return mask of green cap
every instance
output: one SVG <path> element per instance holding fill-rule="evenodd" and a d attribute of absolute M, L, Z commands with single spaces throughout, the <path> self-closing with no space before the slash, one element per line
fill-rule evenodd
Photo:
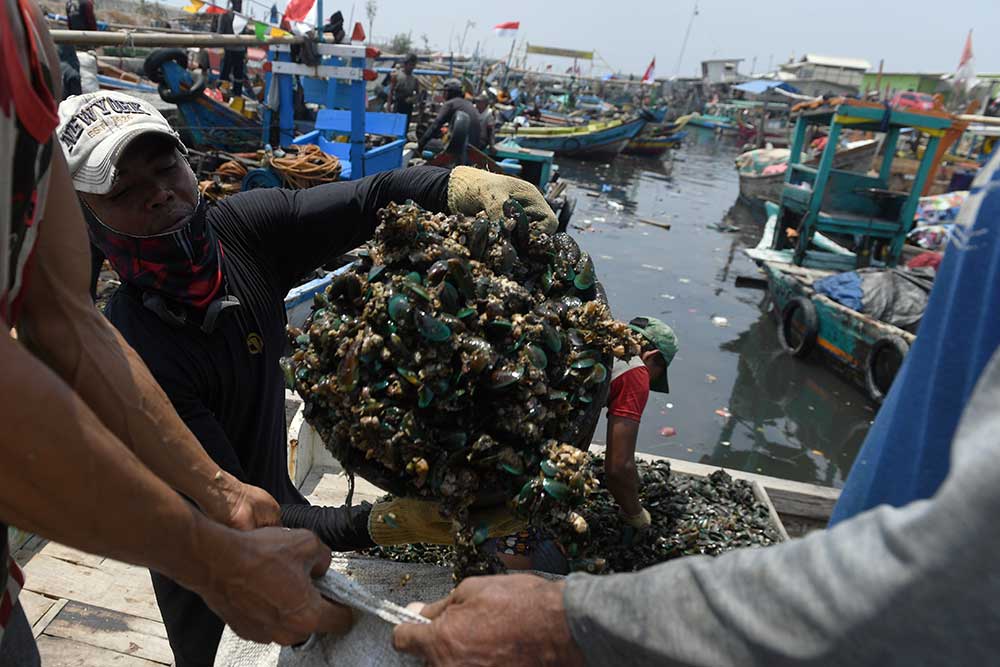
<path fill-rule="evenodd" d="M 660 320 L 652 317 L 641 316 L 635 318 L 629 322 L 629 326 L 655 345 L 664 359 L 666 365 L 668 368 L 678 349 L 678 343 L 677 338 L 672 328 Z M 665 393 L 669 393 L 669 384 L 666 370 L 663 376 L 652 382 L 650 386 L 651 390 Z"/>

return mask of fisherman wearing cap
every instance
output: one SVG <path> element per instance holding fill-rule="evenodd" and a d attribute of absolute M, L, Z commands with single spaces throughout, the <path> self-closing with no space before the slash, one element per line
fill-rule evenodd
<path fill-rule="evenodd" d="M 486 92 L 481 92 L 475 99 L 475 106 L 479 116 L 479 134 L 483 150 L 491 152 L 494 148 L 496 119 L 492 109 L 489 106 L 489 97 Z"/>
<path fill-rule="evenodd" d="M 401 71 L 394 71 L 391 75 L 387 102 L 389 110 L 395 113 L 406 115 L 406 132 L 408 132 L 412 114 L 416 103 L 419 91 L 419 82 L 414 73 L 417 62 L 417 56 L 411 52 L 404 58 Z"/>
<path fill-rule="evenodd" d="M 461 112 L 467 114 L 469 120 L 468 133 L 468 144 L 477 148 L 483 148 L 481 141 L 479 115 L 474 105 L 464 97 L 461 83 L 458 79 L 452 78 L 444 82 L 445 102 L 441 107 L 435 119 L 422 136 L 418 144 L 418 152 L 423 150 L 424 146 L 432 139 L 437 137 L 442 127 L 446 124 L 453 128 L 457 112 Z"/>
<path fill-rule="evenodd" d="M 641 353 L 627 362 L 617 360 L 612 368 L 607 411 L 607 430 L 605 460 L 605 484 L 619 506 L 621 520 L 636 531 L 645 531 L 651 524 L 650 514 L 641 504 L 639 497 L 639 482 L 635 461 L 636 444 L 640 421 L 651 391 L 669 393 L 667 370 L 676 353 L 678 345 L 674 331 L 660 320 L 650 317 L 635 317 L 629 326 L 643 337 Z M 516 570 L 531 570 L 562 574 L 568 574 L 568 564 L 560 546 L 545 534 L 532 527 L 527 527 L 516 533 L 492 540 L 488 546 L 508 568 Z"/>
<path fill-rule="evenodd" d="M 660 320 L 650 317 L 635 317 L 629 325 L 644 338 L 641 354 L 628 362 L 616 361 L 612 369 L 612 378 L 608 400 L 605 466 L 605 480 L 608 489 L 618 504 L 623 521 L 637 530 L 648 529 L 651 520 L 649 512 L 641 505 L 639 498 L 639 482 L 635 461 L 636 444 L 641 418 L 651 391 L 669 393 L 667 370 L 677 351 L 677 339 L 672 329 Z"/>
<path fill-rule="evenodd" d="M 450 171 L 433 167 L 400 169 L 349 182 L 327 184 L 305 190 L 257 189 L 211 204 L 200 197 L 195 176 L 185 158 L 186 149 L 162 116 L 149 104 L 121 93 L 103 92 L 74 97 L 60 104 L 58 136 L 87 217 L 89 236 L 120 275 L 122 286 L 107 304 L 106 315 L 143 358 L 187 425 L 215 462 L 237 478 L 265 489 L 279 502 L 284 525 L 311 528 L 333 549 L 344 551 L 391 543 L 450 541 L 450 526 L 429 503 L 395 500 L 403 506 L 310 507 L 288 477 L 284 412 L 284 377 L 278 363 L 285 344 L 284 295 L 319 265 L 369 240 L 377 224 L 377 211 L 393 201 L 412 200 L 431 211 L 500 216 L 503 202 L 512 196 L 524 204 L 530 217 L 550 231 L 558 225 L 553 213 L 533 186 L 516 179 L 462 166 Z M 178 667 L 211 665 L 223 625 L 200 598 L 164 576 L 153 574 L 154 587 Z M 376 519 L 390 511 L 396 516 L 393 527 Z M 506 534 L 512 527 L 497 526 L 494 534 Z"/>

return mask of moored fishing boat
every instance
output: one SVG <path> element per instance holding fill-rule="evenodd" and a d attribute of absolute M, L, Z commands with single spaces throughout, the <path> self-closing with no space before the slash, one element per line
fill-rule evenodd
<path fill-rule="evenodd" d="M 643 117 L 627 120 L 617 120 L 592 123 L 578 127 L 524 128 L 505 128 L 498 131 L 499 136 L 513 138 L 518 144 L 527 148 L 552 151 L 558 155 L 583 158 L 598 157 L 612 157 L 620 153 L 625 147 L 629 140 L 638 135 L 647 122 Z"/>
<path fill-rule="evenodd" d="M 740 165 L 740 160 L 751 161 L 754 153 L 759 155 L 762 151 L 751 151 L 736 158 L 739 170 L 740 197 L 751 204 L 767 201 L 779 202 L 786 175 L 788 150 L 784 149 L 769 150 L 763 149 L 769 157 L 768 165 L 758 171 L 754 169 L 744 170 Z M 833 168 L 849 171 L 866 171 L 870 168 L 879 148 L 878 142 L 871 140 L 865 140 L 835 153 Z M 812 166 L 818 164 L 818 156 L 804 163 Z"/>
<path fill-rule="evenodd" d="M 624 150 L 625 154 L 655 157 L 664 154 L 669 148 L 678 146 L 687 134 L 683 129 L 694 115 L 689 114 L 681 117 L 672 122 L 653 125 L 649 125 L 638 135 L 629 141 Z"/>
<path fill-rule="evenodd" d="M 657 157 L 662 155 L 670 148 L 679 146 L 683 139 L 687 135 L 687 131 L 680 131 L 664 136 L 640 136 L 630 140 L 623 151 L 625 154 L 652 157 Z"/>
<path fill-rule="evenodd" d="M 710 114 L 701 114 L 695 113 L 689 121 L 690 125 L 711 129 L 716 129 L 725 131 L 736 130 L 737 126 L 731 119 L 725 116 Z"/>

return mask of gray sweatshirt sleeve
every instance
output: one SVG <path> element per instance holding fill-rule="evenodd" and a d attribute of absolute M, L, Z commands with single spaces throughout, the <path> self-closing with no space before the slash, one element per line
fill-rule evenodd
<path fill-rule="evenodd" d="M 693 557 L 665 563 L 637 573 L 599 577 L 575 574 L 568 579 L 564 597 L 571 632 L 591 665 L 779 665 L 996 664 L 1000 639 L 1000 531 L 996 522 L 1000 512 L 1000 355 L 996 353 L 984 372 L 956 430 L 949 475 L 933 498 L 898 508 L 880 506 L 827 530 L 774 547 L 735 551 L 717 558 Z"/>

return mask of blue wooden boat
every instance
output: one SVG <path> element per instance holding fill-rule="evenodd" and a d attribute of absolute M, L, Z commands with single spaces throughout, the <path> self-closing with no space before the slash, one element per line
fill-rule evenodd
<path fill-rule="evenodd" d="M 527 148 L 552 151 L 557 155 L 584 158 L 610 158 L 620 153 L 631 139 L 638 135 L 647 122 L 643 117 L 625 121 L 617 120 L 592 123 L 577 127 L 506 128 L 497 133 L 500 136 L 513 138 L 518 144 Z"/>
<path fill-rule="evenodd" d="M 815 251 L 812 264 L 827 268 L 808 268 L 791 264 L 791 251 L 776 251 L 769 248 L 777 226 L 778 206 L 767 201 L 768 220 L 759 247 L 746 253 L 758 260 L 767 278 L 772 314 L 777 323 L 779 341 L 786 352 L 796 357 L 819 356 L 826 364 L 864 390 L 874 402 L 880 403 L 888 391 L 915 337 L 912 333 L 849 308 L 814 290 L 813 285 L 816 281 L 840 272 L 853 263 L 855 256 L 820 234 L 812 240 L 820 250 Z"/>
<path fill-rule="evenodd" d="M 630 140 L 623 152 L 629 155 L 634 155 L 648 157 L 657 157 L 662 155 L 670 148 L 679 146 L 683 139 L 687 135 L 687 131 L 680 131 L 664 136 L 647 136 L 643 135 Z"/>
<path fill-rule="evenodd" d="M 731 119 L 725 116 L 709 114 L 701 114 L 695 113 L 689 121 L 689 125 L 703 127 L 708 129 L 728 131 L 735 131 L 739 128 Z"/>
<path fill-rule="evenodd" d="M 779 206 L 767 202 L 769 218 L 759 245 L 746 253 L 762 264 L 768 283 L 782 345 L 794 356 L 805 356 L 817 349 L 833 366 L 866 389 L 872 399 L 879 403 L 887 392 L 914 339 L 910 333 L 845 306 L 815 292 L 812 285 L 820 278 L 872 264 L 893 268 L 899 262 L 906 236 L 913 224 L 916 206 L 925 183 L 932 179 L 944 151 L 964 131 L 965 123 L 939 110 L 924 113 L 887 109 L 881 105 L 847 99 L 831 106 L 820 103 L 805 107 L 798 116 Z M 840 135 L 845 128 L 884 134 L 885 157 L 877 175 L 840 168 L 834 163 Z M 889 179 L 899 137 L 906 128 L 915 128 L 927 133 L 928 142 L 910 192 L 889 191 Z M 802 163 L 806 133 L 811 126 L 828 127 L 828 142 L 816 165 Z M 856 253 L 838 245 L 825 233 L 852 243 Z"/>

